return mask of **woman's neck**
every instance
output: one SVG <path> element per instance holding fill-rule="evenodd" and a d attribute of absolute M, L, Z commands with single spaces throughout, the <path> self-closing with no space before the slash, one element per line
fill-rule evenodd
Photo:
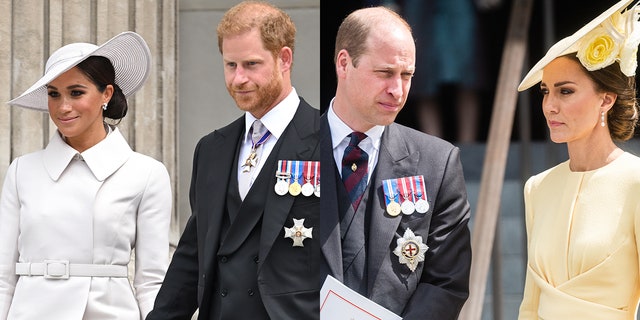
<path fill-rule="evenodd" d="M 617 147 L 611 139 L 600 141 L 601 142 L 590 141 L 585 143 L 573 142 L 567 144 L 570 162 L 570 170 L 576 172 L 581 172 L 594 170 L 602 167 L 613 161 L 621 155 L 624 151 Z"/>

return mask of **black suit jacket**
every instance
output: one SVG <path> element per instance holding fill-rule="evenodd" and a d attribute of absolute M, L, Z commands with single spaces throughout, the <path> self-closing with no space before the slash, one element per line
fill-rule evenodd
<path fill-rule="evenodd" d="M 192 212 L 173 257 L 163 284 L 157 296 L 154 309 L 146 319 L 190 319 L 195 310 L 199 307 L 199 319 L 209 319 L 211 310 L 209 310 L 218 257 L 232 254 L 248 236 L 255 225 L 262 219 L 258 268 L 258 274 L 242 274 L 243 270 L 236 270 L 242 276 L 257 277 L 260 294 L 266 310 L 272 319 L 317 319 L 319 312 L 319 284 L 317 280 L 318 269 L 320 255 L 318 238 L 319 212 L 319 199 L 314 196 L 278 196 L 274 190 L 278 160 L 319 160 L 319 112 L 302 100 L 293 118 L 277 142 L 242 204 L 237 217 L 244 219 L 242 224 L 233 224 L 224 237 L 221 228 L 223 218 L 226 214 L 225 205 L 229 179 L 237 179 L 233 170 L 238 144 L 245 128 L 244 116 L 229 125 L 211 133 L 200 140 L 195 151 L 190 192 L 190 201 Z M 294 219 L 305 219 L 304 227 L 314 227 L 312 234 L 313 238 L 304 240 L 304 247 L 292 247 L 292 240 L 284 237 L 284 227 L 291 227 Z"/>
<path fill-rule="evenodd" d="M 469 278 L 471 258 L 469 223 L 470 212 L 458 148 L 443 140 L 394 123 L 386 127 L 382 136 L 378 161 L 370 183 L 372 188 L 368 206 L 372 205 L 367 244 L 368 298 L 407 319 L 456 319 L 468 295 Z M 322 185 L 320 235 L 321 247 L 323 254 L 322 277 L 329 273 L 342 282 L 343 273 L 337 191 L 335 187 L 337 179 L 331 139 L 331 133 L 326 114 L 321 117 L 321 147 Z M 407 177 L 423 174 L 430 208 L 425 214 L 417 213 L 393 217 L 387 214 L 382 184 L 384 179 Z M 422 237 L 428 247 L 424 262 L 420 262 L 415 272 L 399 262 L 399 258 L 393 253 L 399 239 L 407 228 Z"/>

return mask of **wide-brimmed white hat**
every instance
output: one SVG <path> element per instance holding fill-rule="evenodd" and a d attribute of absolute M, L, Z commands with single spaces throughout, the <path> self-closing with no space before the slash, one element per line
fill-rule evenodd
<path fill-rule="evenodd" d="M 616 61 L 620 61 L 622 71 L 628 76 L 634 76 L 637 65 L 636 56 L 638 44 L 640 40 L 640 28 L 638 28 L 637 6 L 625 11 L 625 16 L 621 15 L 622 11 L 628 7 L 633 0 L 621 0 L 595 18 L 572 35 L 561 40 L 552 46 L 541 60 L 536 63 L 524 78 L 518 87 L 518 91 L 526 90 L 541 81 L 543 68 L 556 58 L 571 53 L 576 52 L 582 64 L 590 71 L 603 68 Z M 598 63 L 594 64 L 589 63 L 589 57 L 585 58 L 585 54 L 594 56 Z"/>
<path fill-rule="evenodd" d="M 143 38 L 138 33 L 128 31 L 117 35 L 100 46 L 88 43 L 74 43 L 63 46 L 54 52 L 47 61 L 44 76 L 18 97 L 8 102 L 8 104 L 48 112 L 48 102 L 46 85 L 90 56 L 103 56 L 110 60 L 115 70 L 115 82 L 121 89 L 126 98 L 131 95 L 142 86 L 148 77 L 151 67 L 151 56 L 149 48 Z"/>

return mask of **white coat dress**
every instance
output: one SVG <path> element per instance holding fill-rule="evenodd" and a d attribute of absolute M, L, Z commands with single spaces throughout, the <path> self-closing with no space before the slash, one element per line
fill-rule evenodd
<path fill-rule="evenodd" d="M 169 260 L 169 227 L 172 203 L 169 173 L 161 162 L 133 151 L 116 127 L 103 140 L 81 154 L 64 142 L 59 133 L 54 134 L 47 148 L 17 158 L 9 166 L 0 198 L 0 319 L 89 319 L 93 320 L 112 319 L 142 320 L 153 307 L 154 300 L 163 280 Z M 46 279 L 42 276 L 15 276 L 15 262 L 41 263 L 45 260 L 68 260 L 72 263 L 127 265 L 135 247 L 135 272 L 132 286 L 126 277 L 71 277 L 67 279 Z"/>

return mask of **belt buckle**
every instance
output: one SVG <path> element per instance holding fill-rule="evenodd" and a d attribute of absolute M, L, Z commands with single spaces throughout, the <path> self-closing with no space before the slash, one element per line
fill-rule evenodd
<path fill-rule="evenodd" d="M 69 279 L 69 260 L 44 260 L 44 266 L 43 275 L 45 279 L 52 279 L 56 280 L 63 279 Z"/>

